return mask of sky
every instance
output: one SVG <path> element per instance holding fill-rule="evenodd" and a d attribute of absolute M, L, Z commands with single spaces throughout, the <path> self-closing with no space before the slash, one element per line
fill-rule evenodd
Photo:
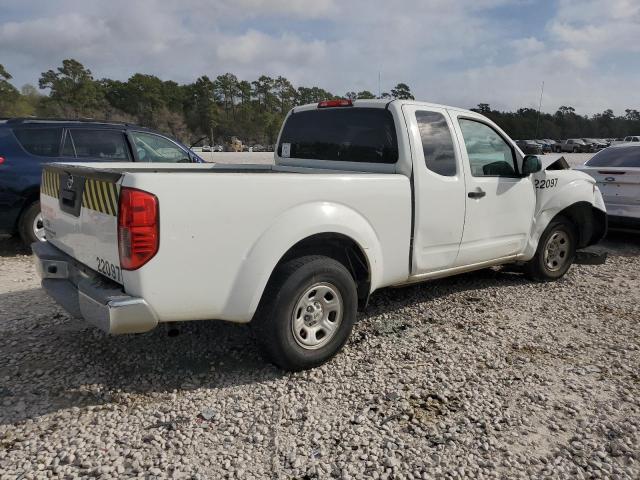
<path fill-rule="evenodd" d="M 75 58 L 93 71 L 94 77 L 125 80 L 134 73 L 146 73 L 188 84 L 204 74 L 213 77 L 228 72 L 250 81 L 262 74 L 287 77 L 295 86 L 320 86 L 338 95 L 365 89 L 377 93 L 379 74 L 382 91 L 388 91 L 399 82 L 408 83 L 417 99 L 468 108 L 483 102 L 503 111 L 524 107 L 537 108 L 544 81 L 543 111 L 553 112 L 561 105 L 573 106 L 578 113 L 591 115 L 609 108 L 622 115 L 626 108 L 640 108 L 640 0 L 183 0 L 179 1 L 145 0 L 40 0 L 0 0 L 0 62 L 13 76 L 13 85 L 36 84 L 41 72 L 58 67 L 64 58 Z"/>

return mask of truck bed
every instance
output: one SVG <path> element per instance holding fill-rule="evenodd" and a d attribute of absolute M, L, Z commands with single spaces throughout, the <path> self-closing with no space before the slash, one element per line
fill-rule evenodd
<path fill-rule="evenodd" d="M 371 265 L 371 289 L 403 282 L 408 278 L 412 215 L 410 182 L 405 175 L 262 165 L 175 165 L 106 163 L 102 164 L 53 164 L 45 167 L 41 200 L 48 241 L 61 251 L 121 285 L 126 294 L 145 299 L 160 322 L 212 318 L 241 322 L 250 321 L 262 291 L 277 261 L 299 242 L 314 235 L 331 233 L 354 239 L 364 251 L 375 250 L 376 265 Z M 118 226 L 118 198 L 124 188 L 149 192 L 157 197 L 159 217 L 159 249 L 154 258 L 137 270 L 120 269 Z M 63 206 L 64 195 L 72 199 L 69 206 Z"/>

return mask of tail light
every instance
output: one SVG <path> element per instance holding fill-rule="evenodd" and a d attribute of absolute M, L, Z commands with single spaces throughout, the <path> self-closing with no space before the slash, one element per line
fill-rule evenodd
<path fill-rule="evenodd" d="M 5 162 L 5 158 L 2 156 L 0 156 L 0 165 L 1 165 Z"/>
<path fill-rule="evenodd" d="M 123 187 L 120 192 L 119 201 L 118 224 L 118 243 L 121 268 L 125 270 L 135 270 L 141 267 L 154 257 L 159 247 L 159 227 L 158 200 L 155 195 L 141 190 Z"/>
<path fill-rule="evenodd" d="M 348 99 L 336 99 L 334 100 L 328 100 L 322 101 L 318 103 L 318 108 L 343 107 L 349 107 L 353 106 L 353 104 L 352 100 Z"/>

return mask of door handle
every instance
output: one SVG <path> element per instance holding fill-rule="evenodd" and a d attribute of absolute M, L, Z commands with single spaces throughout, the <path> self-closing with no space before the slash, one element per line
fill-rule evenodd
<path fill-rule="evenodd" d="M 478 199 L 484 197 L 486 194 L 486 192 L 479 188 L 475 191 L 467 193 L 469 198 Z"/>

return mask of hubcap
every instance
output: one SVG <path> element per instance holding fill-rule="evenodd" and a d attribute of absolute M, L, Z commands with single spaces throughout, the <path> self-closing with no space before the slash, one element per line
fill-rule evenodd
<path fill-rule="evenodd" d="M 342 320 L 343 310 L 343 300 L 337 288 L 330 283 L 322 282 L 309 287 L 298 299 L 292 312 L 291 325 L 294 338 L 301 347 L 311 350 L 320 348 L 328 343 L 336 333 Z"/>
<path fill-rule="evenodd" d="M 34 218 L 33 225 L 33 231 L 36 238 L 40 241 L 45 241 L 45 232 L 42 214 L 38 212 L 38 215 Z"/>
<path fill-rule="evenodd" d="M 553 232 L 546 242 L 544 253 L 544 261 L 547 268 L 551 271 L 557 271 L 563 268 L 568 260 L 570 247 L 570 240 L 568 235 L 563 231 L 558 230 L 558 231 Z"/>

